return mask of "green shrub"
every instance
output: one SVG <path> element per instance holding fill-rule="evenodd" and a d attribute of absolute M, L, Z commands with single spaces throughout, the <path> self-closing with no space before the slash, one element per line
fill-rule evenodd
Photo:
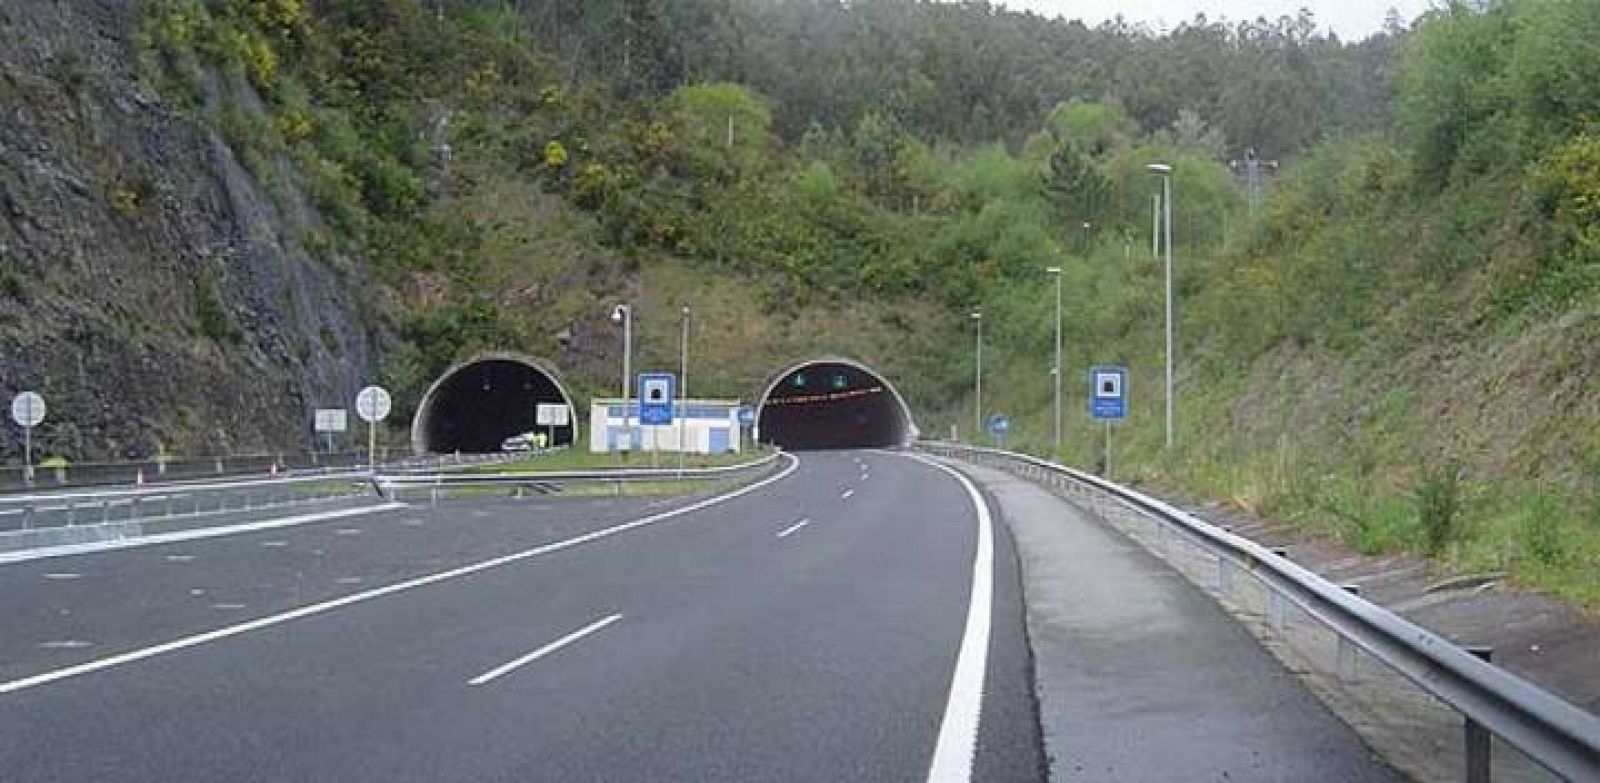
<path fill-rule="evenodd" d="M 1524 510 L 1522 522 L 1522 533 L 1528 554 L 1539 564 L 1547 566 L 1561 566 L 1567 561 L 1569 553 L 1568 545 L 1564 537 L 1561 523 L 1564 516 L 1562 504 L 1549 494 L 1540 491 Z"/>
<path fill-rule="evenodd" d="M 201 334 L 215 341 L 237 341 L 240 335 L 222 301 L 215 281 L 208 275 L 202 275 L 196 286 L 196 315 Z"/>
<path fill-rule="evenodd" d="M 1463 470 L 1461 464 L 1453 459 L 1441 465 L 1425 466 L 1415 493 L 1418 521 L 1424 549 L 1429 555 L 1438 555 L 1449 544 L 1457 540 L 1460 535 L 1461 497 Z"/>

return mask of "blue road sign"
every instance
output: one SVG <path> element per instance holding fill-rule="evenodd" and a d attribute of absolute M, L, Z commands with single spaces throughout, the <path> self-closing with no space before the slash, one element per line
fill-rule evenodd
<path fill-rule="evenodd" d="M 740 406 L 737 411 L 737 420 L 740 426 L 748 428 L 753 426 L 755 421 L 755 414 L 754 409 L 750 406 Z"/>
<path fill-rule="evenodd" d="M 639 420 L 641 425 L 667 425 L 673 423 L 674 417 L 675 377 L 669 373 L 645 373 L 639 375 L 638 383 L 639 395 Z"/>
<path fill-rule="evenodd" d="M 1127 417 L 1127 367 L 1115 365 L 1099 365 L 1091 368 L 1090 377 L 1090 413 L 1095 420 L 1121 420 Z"/>
<path fill-rule="evenodd" d="M 995 435 L 1004 435 L 1008 433 L 1010 428 L 1010 419 L 1004 414 L 997 413 L 991 415 L 988 420 L 987 425 L 990 432 Z"/>

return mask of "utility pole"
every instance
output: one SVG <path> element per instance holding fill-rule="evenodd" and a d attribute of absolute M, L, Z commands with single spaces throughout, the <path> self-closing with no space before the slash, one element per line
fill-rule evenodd
<path fill-rule="evenodd" d="M 970 316 L 976 325 L 976 336 L 975 355 L 976 365 L 975 376 L 974 419 L 975 423 L 973 439 L 973 443 L 978 443 L 981 438 L 982 428 L 982 331 L 982 310 L 974 310 Z"/>
<path fill-rule="evenodd" d="M 624 451 L 630 451 L 634 449 L 630 407 L 631 385 L 631 366 L 632 346 L 631 331 L 632 327 L 631 306 L 624 304 L 619 304 L 614 307 L 611 317 L 613 321 L 623 326 L 624 336 L 621 388 L 623 407 L 623 426 L 627 447 Z"/>
<path fill-rule="evenodd" d="M 1060 460 L 1062 447 L 1062 390 L 1063 376 L 1062 307 L 1063 267 L 1056 266 L 1045 269 L 1047 273 L 1054 275 L 1056 300 L 1054 339 L 1054 364 L 1052 369 L 1053 387 L 1053 429 L 1054 457 Z"/>
<path fill-rule="evenodd" d="M 1245 179 L 1248 209 L 1251 219 L 1255 217 L 1260 199 L 1260 186 L 1262 169 L 1278 170 L 1279 164 L 1278 160 L 1260 160 L 1256 147 L 1247 147 L 1243 159 L 1229 160 L 1229 167 L 1237 174 L 1242 173 Z"/>
<path fill-rule="evenodd" d="M 685 420 L 688 409 L 687 399 L 688 355 L 688 348 L 690 333 L 690 308 L 685 305 L 682 309 L 682 325 L 679 385 L 677 397 L 677 403 L 680 407 L 678 419 L 678 458 L 680 474 L 684 467 L 684 457 L 687 447 L 685 440 L 686 424 Z"/>
<path fill-rule="evenodd" d="M 1152 163 L 1147 165 L 1147 170 L 1162 177 L 1163 188 L 1161 198 L 1164 208 L 1165 238 L 1165 444 L 1169 453 L 1174 443 L 1174 336 L 1173 316 L 1174 306 L 1172 244 L 1172 188 L 1173 166 L 1163 163 Z"/>

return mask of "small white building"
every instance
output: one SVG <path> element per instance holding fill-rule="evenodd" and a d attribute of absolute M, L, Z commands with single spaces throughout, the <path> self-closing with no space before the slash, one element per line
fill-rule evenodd
<path fill-rule="evenodd" d="M 738 416 L 740 400 L 690 399 L 675 401 L 674 423 L 670 425 L 646 426 L 639 423 L 637 398 L 628 402 L 628 421 L 633 431 L 631 442 L 626 436 L 623 404 L 621 398 L 597 398 L 591 401 L 590 434 L 590 452 L 603 453 L 618 450 L 619 443 L 631 443 L 630 450 L 636 452 L 659 451 L 663 452 L 716 453 L 741 452 L 743 446 Z"/>

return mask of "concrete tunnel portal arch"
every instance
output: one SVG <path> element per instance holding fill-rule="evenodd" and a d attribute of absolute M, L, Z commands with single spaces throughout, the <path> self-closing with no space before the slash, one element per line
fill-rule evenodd
<path fill-rule="evenodd" d="M 478 356 L 449 368 L 432 384 L 420 402 L 412 424 L 412 444 L 414 453 L 486 453 L 499 451 L 505 438 L 528 432 L 546 432 L 548 428 L 537 425 L 537 406 L 541 403 L 561 404 L 568 408 L 568 426 L 553 427 L 554 445 L 569 445 L 575 440 L 576 408 L 553 366 L 543 360 L 512 353 L 491 353 Z"/>
<path fill-rule="evenodd" d="M 919 434 L 904 398 L 882 374 L 857 361 L 841 358 L 823 358 L 801 362 L 786 369 L 767 385 L 757 402 L 757 430 L 760 441 L 792 450 L 896 447 L 911 443 Z"/>

